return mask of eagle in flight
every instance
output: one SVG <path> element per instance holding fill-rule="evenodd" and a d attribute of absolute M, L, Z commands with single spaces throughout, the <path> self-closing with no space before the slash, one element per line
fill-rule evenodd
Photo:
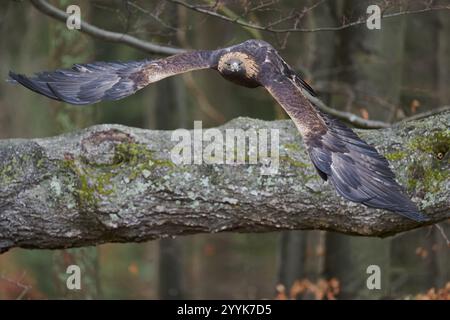
<path fill-rule="evenodd" d="M 76 64 L 70 69 L 62 69 L 51 72 L 42 72 L 30 77 L 10 72 L 11 81 L 20 83 L 29 89 L 53 99 L 76 105 L 86 105 L 108 100 L 117 100 L 128 96 L 150 84 L 170 76 L 201 69 L 213 69 L 218 71 L 224 78 L 242 86 L 253 88 L 261 86 L 265 88 L 290 116 L 301 134 L 312 162 L 321 178 L 330 181 L 340 195 L 349 200 L 371 207 L 389 210 L 416 221 L 424 221 L 428 218 L 421 214 L 414 203 L 404 194 L 401 186 L 396 183 L 394 173 L 390 170 L 388 161 L 372 147 L 359 138 L 354 132 L 339 121 L 320 111 L 306 98 L 302 91 L 305 90 L 315 96 L 314 90 L 289 66 L 269 43 L 259 40 L 249 40 L 240 44 L 217 50 L 203 50 L 187 52 L 161 59 L 126 62 L 96 62 L 89 64 Z"/>

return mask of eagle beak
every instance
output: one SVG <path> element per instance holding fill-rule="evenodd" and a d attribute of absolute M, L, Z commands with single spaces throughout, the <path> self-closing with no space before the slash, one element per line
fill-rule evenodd
<path fill-rule="evenodd" d="M 242 68 L 242 62 L 237 59 L 230 59 L 224 64 L 226 64 L 226 68 L 231 72 L 240 72 Z"/>
<path fill-rule="evenodd" d="M 232 62 L 230 65 L 230 70 L 234 72 L 236 72 L 240 70 L 240 64 L 237 62 Z"/>

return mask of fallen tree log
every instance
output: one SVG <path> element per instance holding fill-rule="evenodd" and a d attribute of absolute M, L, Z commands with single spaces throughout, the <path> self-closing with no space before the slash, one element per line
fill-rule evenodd
<path fill-rule="evenodd" d="M 450 218 L 450 183 L 449 179 L 450 139 L 450 111 L 416 121 L 404 122 L 383 130 L 357 130 L 358 134 L 388 158 L 400 184 L 406 188 L 409 195 L 430 218 L 429 222 L 420 224 L 387 211 L 372 209 L 349 202 L 336 195 L 332 187 L 320 179 L 308 158 L 300 137 L 290 120 L 268 122 L 246 118 L 236 119 L 219 128 L 223 132 L 226 128 L 279 129 L 279 169 L 276 175 L 260 175 L 260 164 L 222 164 L 176 165 L 171 161 L 170 150 L 179 142 L 171 140 L 171 132 L 136 129 L 117 125 L 98 125 L 77 132 L 44 139 L 13 139 L 0 141 L 0 253 L 14 247 L 50 249 L 86 246 L 109 242 L 138 242 L 180 235 L 229 231 L 244 232 L 261 232 L 291 229 L 317 229 L 337 231 L 348 234 L 384 237 Z"/>

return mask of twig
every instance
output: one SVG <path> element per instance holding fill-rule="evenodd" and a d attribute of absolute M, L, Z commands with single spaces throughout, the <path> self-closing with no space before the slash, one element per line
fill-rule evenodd
<path fill-rule="evenodd" d="M 403 119 L 400 121 L 403 122 L 417 120 L 437 114 L 448 111 L 450 110 L 450 105 L 446 106 L 445 106 L 435 109 L 425 112 L 414 115 Z"/>
<path fill-rule="evenodd" d="M 177 54 L 187 51 L 183 49 L 164 46 L 144 41 L 129 35 L 128 34 L 118 33 L 102 29 L 84 21 L 81 21 L 81 28 L 79 31 L 90 35 L 96 38 L 112 42 L 116 42 L 125 44 L 129 46 L 149 53 L 169 55 Z M 69 15 L 63 11 L 56 8 L 44 0 L 31 0 L 31 2 L 36 9 L 50 17 L 65 23 Z"/>
<path fill-rule="evenodd" d="M 24 272 L 18 281 L 13 280 L 6 277 L 3 274 L 0 276 L 0 280 L 1 279 L 12 284 L 13 284 L 22 289 L 21 293 L 17 296 L 16 300 L 21 300 L 28 292 L 32 287 L 33 286 L 22 284 L 20 281 L 24 278 L 25 274 L 25 272 Z"/>
<path fill-rule="evenodd" d="M 178 0 L 165 0 L 178 5 L 183 6 L 191 10 L 217 18 L 221 19 L 228 22 L 237 24 L 247 28 L 252 28 L 258 30 L 274 33 L 301 32 L 309 32 L 332 31 L 338 31 L 366 23 L 366 18 L 360 18 L 352 22 L 337 26 L 313 28 L 283 28 L 277 29 L 270 26 L 263 26 L 246 21 L 240 18 L 234 19 L 228 17 L 217 12 L 206 9 Z M 383 19 L 396 17 L 409 14 L 414 14 L 440 10 L 450 10 L 450 6 L 439 6 L 435 7 L 428 7 L 417 10 L 408 10 L 382 15 Z"/>
<path fill-rule="evenodd" d="M 332 108 L 328 106 L 318 98 L 311 95 L 303 89 L 303 94 L 319 109 L 335 117 L 351 124 L 358 128 L 369 129 L 387 128 L 391 126 L 390 124 L 385 122 L 373 120 L 367 120 L 349 112 L 341 111 Z"/>
<path fill-rule="evenodd" d="M 169 29 L 173 31 L 178 31 L 178 28 L 175 27 L 170 25 L 165 22 L 160 18 L 156 15 L 151 12 L 150 11 L 143 8 L 131 1 L 127 1 L 128 4 L 136 9 L 141 12 L 147 15 L 159 23 L 165 28 Z"/>
<path fill-rule="evenodd" d="M 438 224 L 433 225 L 437 228 L 444 239 L 446 243 L 447 247 L 450 247 L 450 241 L 445 233 L 445 232 L 442 227 Z"/>

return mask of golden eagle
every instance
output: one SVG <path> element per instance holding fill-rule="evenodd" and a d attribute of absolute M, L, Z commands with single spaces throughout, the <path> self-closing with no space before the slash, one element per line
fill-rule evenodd
<path fill-rule="evenodd" d="M 403 192 L 401 186 L 396 183 L 394 173 L 390 170 L 388 161 L 377 152 L 375 148 L 362 141 L 354 132 L 339 121 L 317 110 L 302 93 L 303 89 L 315 96 L 314 90 L 285 62 L 271 45 L 262 40 L 249 40 L 240 44 L 217 50 L 204 50 L 187 52 L 161 59 L 126 62 L 96 62 L 89 64 L 75 64 L 72 69 L 62 69 L 51 72 L 42 72 L 30 77 L 10 72 L 9 77 L 29 89 L 53 99 L 77 105 L 93 104 L 100 101 L 121 99 L 152 83 L 173 75 L 200 69 L 215 69 L 225 78 L 239 85 L 254 88 L 262 85 L 287 112 L 302 135 L 311 159 L 319 175 L 325 180 L 329 180 L 340 195 L 349 200 L 371 207 L 386 209 L 417 221 L 428 220 L 418 210 L 416 206 Z"/>

